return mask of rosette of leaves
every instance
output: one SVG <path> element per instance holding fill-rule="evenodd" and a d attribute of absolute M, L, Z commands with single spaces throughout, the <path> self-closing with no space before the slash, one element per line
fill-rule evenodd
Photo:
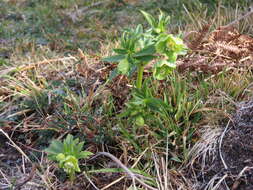
<path fill-rule="evenodd" d="M 79 167 L 79 159 L 86 158 L 92 155 L 93 155 L 93 153 L 86 151 L 82 151 L 84 143 L 83 141 L 79 143 L 79 139 L 78 138 L 74 139 L 72 135 L 68 134 L 66 138 L 62 142 L 58 140 L 53 140 L 48 148 L 44 151 L 48 153 L 48 158 L 53 161 L 57 161 L 59 168 L 63 168 L 64 171 L 69 175 L 70 181 L 74 181 L 75 177 L 75 173 L 81 171 Z"/>
<path fill-rule="evenodd" d="M 166 29 L 170 19 L 170 17 L 163 14 L 161 11 L 157 20 L 151 15 L 145 11 L 141 11 L 147 21 L 151 27 L 148 30 L 144 31 L 142 25 L 138 25 L 135 29 L 129 29 L 124 31 L 120 40 L 120 47 L 117 49 L 113 49 L 116 55 L 109 57 L 105 58 L 104 61 L 111 62 L 118 62 L 118 64 L 116 72 L 119 74 L 124 74 L 130 76 L 137 68 L 137 73 L 136 88 L 141 89 L 142 85 L 143 75 L 145 65 L 146 65 L 153 60 L 156 60 L 156 64 L 154 64 L 153 69 L 153 75 L 155 79 L 162 80 L 166 78 L 176 67 L 176 62 L 178 55 L 182 55 L 185 54 L 187 49 L 182 40 L 178 37 L 176 37 L 171 34 L 167 34 Z"/>

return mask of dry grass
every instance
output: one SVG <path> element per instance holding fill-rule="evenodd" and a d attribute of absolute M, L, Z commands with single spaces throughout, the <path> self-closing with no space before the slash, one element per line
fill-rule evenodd
<path fill-rule="evenodd" d="M 103 43 L 99 40 L 110 33 L 113 37 L 117 32 L 113 25 L 111 30 L 102 26 L 96 14 L 102 15 L 103 11 L 93 12 L 90 6 L 87 15 L 94 15 L 94 20 L 99 22 L 87 31 L 80 28 L 73 33 L 77 36 L 83 36 L 87 32 L 90 39 L 94 33 L 90 32 L 95 29 L 99 30 L 99 35 L 92 38 L 100 42 L 96 52 L 88 51 L 74 47 L 65 55 L 66 43 L 51 36 L 50 44 L 38 46 L 34 43 L 24 41 L 13 49 L 7 64 L 0 65 L 0 122 L 2 135 L 6 137 L 4 141 L 15 153 L 0 153 L 0 185 L 0 189 L 14 188 L 19 189 L 69 189 L 73 188 L 54 164 L 48 161 L 43 151 L 49 140 L 53 138 L 61 139 L 69 132 L 83 137 L 86 142 L 86 149 L 95 153 L 101 151 L 111 152 L 118 158 L 117 162 L 131 178 L 130 180 L 124 173 L 98 175 L 91 175 L 85 171 L 94 167 L 105 168 L 112 163 L 102 157 L 95 162 L 89 161 L 81 164 L 85 172 L 78 175 L 78 182 L 75 189 L 91 189 L 95 187 L 102 190 L 109 189 L 127 189 L 136 176 L 140 178 L 142 182 L 132 184 L 131 188 L 167 190 L 199 190 L 201 185 L 197 179 L 195 164 L 200 162 L 200 170 L 204 176 L 204 170 L 207 166 L 207 160 L 213 159 L 217 152 L 217 142 L 220 138 L 223 131 L 219 124 L 225 118 L 229 117 L 238 101 L 249 99 L 252 95 L 252 76 L 251 69 L 247 66 L 239 68 L 231 67 L 252 60 L 252 39 L 240 34 L 250 33 L 252 29 L 252 16 L 243 19 L 235 24 L 236 30 L 228 28 L 218 29 L 218 26 L 226 25 L 237 19 L 243 12 L 239 7 L 235 10 L 219 7 L 217 16 L 205 21 L 213 25 L 201 29 L 204 21 L 199 14 L 186 13 L 192 20 L 185 28 L 185 33 L 196 34 L 189 37 L 191 51 L 183 61 L 191 59 L 183 69 L 192 67 L 197 70 L 204 64 L 202 71 L 212 72 L 214 75 L 191 72 L 187 82 L 191 89 L 187 96 L 193 99 L 200 96 L 199 101 L 203 106 L 195 111 L 202 114 L 200 121 L 188 126 L 184 133 L 184 142 L 178 146 L 173 133 L 169 134 L 172 140 L 168 139 L 158 140 L 161 134 L 151 130 L 153 126 L 147 126 L 143 129 L 136 129 L 125 120 L 116 117 L 129 97 L 131 81 L 125 77 L 120 76 L 110 83 L 107 80 L 110 72 L 115 68 L 114 64 L 103 63 L 100 59 L 111 54 L 112 46 L 116 46 L 114 42 Z M 71 24 L 83 21 L 79 11 L 86 12 L 83 8 L 75 9 L 71 7 L 65 16 L 72 18 Z M 204 189 L 218 189 L 227 176 L 215 176 Z M 136 150 L 134 141 L 149 138 L 148 148 L 143 151 Z M 138 169 L 152 177 L 150 185 L 145 178 L 128 169 Z M 129 134 L 133 133 L 133 137 L 122 136 L 120 129 L 123 126 Z M 8 163 L 9 155 L 16 155 L 12 162 L 11 168 Z M 218 69 L 213 69 L 220 59 L 224 64 Z M 109 176 L 108 183 L 99 183 L 104 176 Z M 170 159 L 175 157 L 181 152 L 180 162 Z M 129 14 L 120 19 L 129 22 Z M 226 40 L 230 34 L 236 34 L 233 39 Z M 182 78 L 188 78 L 188 73 L 181 73 Z M 103 1 L 105 7 L 110 8 L 111 4 Z M 191 177 L 186 172 L 190 172 L 195 175 Z M 4 151 L 8 148 L 0 146 Z M 26 1 L 19 1 L 20 5 Z M 166 93 L 162 89 L 160 94 Z M 180 126 L 183 121 L 179 121 Z M 200 87 L 202 83 L 204 87 Z"/>

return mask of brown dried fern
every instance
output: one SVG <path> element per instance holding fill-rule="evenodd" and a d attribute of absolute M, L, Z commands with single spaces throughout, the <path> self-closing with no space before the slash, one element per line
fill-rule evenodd
<path fill-rule="evenodd" d="M 220 27 L 216 30 L 215 30 L 211 33 L 209 37 L 209 41 L 214 42 L 220 41 L 229 42 L 234 40 L 238 38 L 239 38 L 240 34 L 234 27 L 230 26 L 228 27 Z"/>
<path fill-rule="evenodd" d="M 249 51 L 245 48 L 239 48 L 238 46 L 222 42 L 216 42 L 216 43 L 212 45 L 217 48 L 218 48 L 223 52 L 225 51 L 233 53 L 239 56 L 239 54 L 243 53 L 241 52 L 245 52 Z"/>
<path fill-rule="evenodd" d="M 193 31 L 187 35 L 184 39 L 187 43 L 188 47 L 193 50 L 190 53 L 187 58 L 182 59 L 178 65 L 178 68 L 181 72 L 190 70 L 191 71 L 198 71 L 206 73 L 218 73 L 225 68 L 234 68 L 243 67 L 246 65 L 251 65 L 253 60 L 253 38 L 247 35 L 240 34 L 238 30 L 232 26 L 240 20 L 252 14 L 253 12 L 253 8 L 249 13 L 233 22 L 225 26 L 222 26 L 211 32 L 207 38 L 205 38 L 209 30 L 210 25 L 205 25 L 199 32 Z M 188 41 L 189 37 L 194 38 L 193 40 L 189 40 Z"/>
<path fill-rule="evenodd" d="M 188 47 L 193 50 L 199 49 L 198 48 L 203 41 L 203 40 L 207 34 L 209 30 L 210 26 L 210 24 L 205 24 L 199 32 L 197 32 L 197 35 L 193 41 L 188 44 Z"/>

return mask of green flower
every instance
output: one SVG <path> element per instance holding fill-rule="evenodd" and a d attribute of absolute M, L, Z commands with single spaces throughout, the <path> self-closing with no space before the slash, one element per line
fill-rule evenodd
<path fill-rule="evenodd" d="M 178 37 L 176 37 L 171 34 L 162 34 L 158 36 L 158 40 L 155 47 L 156 47 L 156 51 L 164 56 L 164 58 L 156 63 L 153 71 L 153 75 L 156 79 L 161 80 L 165 79 L 176 67 L 176 62 L 178 55 L 183 55 L 187 53 L 187 47 L 184 45 L 183 40 Z"/>
<path fill-rule="evenodd" d="M 167 42 L 166 42 L 167 44 L 166 45 L 169 50 L 174 52 L 175 53 L 181 54 L 182 53 L 187 53 L 185 52 L 186 46 L 184 44 L 182 39 L 177 37 L 175 37 L 172 35 L 168 35 Z"/>
<path fill-rule="evenodd" d="M 153 73 L 154 78 L 156 78 L 158 80 L 164 80 L 176 67 L 175 61 L 167 60 L 161 60 L 156 63 L 154 68 Z"/>
<path fill-rule="evenodd" d="M 67 156 L 63 161 L 62 163 L 62 167 L 66 173 L 70 173 L 74 171 L 75 172 L 80 172 L 79 163 L 78 165 L 78 160 L 73 156 Z"/>
<path fill-rule="evenodd" d="M 171 34 L 167 35 L 168 34 L 162 34 L 158 36 L 158 40 L 156 44 L 156 49 L 158 53 L 165 55 L 172 61 L 176 61 L 177 55 L 182 55 L 186 54 L 187 47 L 184 45 L 183 40 L 178 37 L 176 37 Z"/>
<path fill-rule="evenodd" d="M 67 173 L 77 172 L 80 172 L 79 164 L 78 163 L 78 159 L 76 157 L 68 155 L 69 156 L 66 156 L 62 153 L 61 153 L 57 155 L 56 158 L 59 163 L 59 167 L 65 169 L 63 170 Z"/>

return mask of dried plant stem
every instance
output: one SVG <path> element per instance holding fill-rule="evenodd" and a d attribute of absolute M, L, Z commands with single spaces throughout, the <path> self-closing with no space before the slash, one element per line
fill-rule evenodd
<path fill-rule="evenodd" d="M 23 71 L 29 70 L 35 68 L 35 67 L 47 64 L 56 62 L 60 62 L 72 60 L 78 60 L 74 57 L 72 56 L 68 56 L 70 57 L 57 58 L 41 61 L 29 64 L 24 65 L 17 67 L 12 67 L 4 70 L 0 72 L 0 76 L 3 75 L 5 75 L 16 70 Z"/>
<path fill-rule="evenodd" d="M 1 128 L 0 131 L 4 136 L 6 136 L 7 139 L 12 143 L 13 147 L 17 149 L 27 160 L 31 162 L 31 161 L 27 155 L 21 150 L 21 148 L 16 145 L 12 140 L 7 133 L 5 133 Z"/>
<path fill-rule="evenodd" d="M 221 136 L 219 144 L 219 152 L 221 160 L 226 170 L 227 169 L 228 169 L 227 163 L 226 165 L 224 158 L 223 160 L 223 158 L 221 150 L 222 142 L 226 132 L 231 120 L 230 119 L 226 126 Z"/>
<path fill-rule="evenodd" d="M 224 26 L 222 27 L 226 27 L 224 28 L 232 26 L 239 22 L 239 21 L 248 17 L 252 14 L 253 14 L 253 6 L 249 8 L 250 10 L 250 11 L 240 17 L 235 20 Z"/>
<path fill-rule="evenodd" d="M 124 169 L 127 174 L 132 178 L 132 180 L 137 182 L 143 186 L 144 187 L 150 190 L 157 190 L 156 188 L 152 187 L 145 183 L 140 179 L 137 176 L 137 175 L 132 172 L 117 158 L 113 155 L 109 153 L 105 152 L 99 152 L 92 158 L 90 159 L 94 159 L 98 157 L 99 156 L 105 156 L 110 158 L 111 159 L 123 169 Z"/>

